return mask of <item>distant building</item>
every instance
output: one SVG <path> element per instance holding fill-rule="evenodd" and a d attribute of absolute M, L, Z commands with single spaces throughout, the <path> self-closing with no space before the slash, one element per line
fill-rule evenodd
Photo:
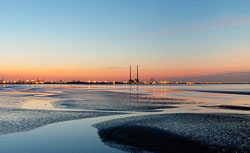
<path fill-rule="evenodd" d="M 132 74 L 131 69 L 131 65 L 130 68 L 130 77 L 128 83 L 131 84 L 138 84 L 139 82 L 139 69 L 137 64 L 137 76 L 135 80 L 132 80 L 132 76 L 131 72 Z"/>

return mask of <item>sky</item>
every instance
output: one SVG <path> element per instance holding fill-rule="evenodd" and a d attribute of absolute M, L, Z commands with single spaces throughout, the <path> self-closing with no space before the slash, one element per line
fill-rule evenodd
<path fill-rule="evenodd" d="M 129 65 L 132 65 L 133 77 L 135 77 L 136 65 L 139 65 L 140 80 L 148 80 L 153 77 L 157 80 L 170 80 L 174 78 L 196 78 L 200 76 L 215 76 L 235 73 L 240 75 L 244 72 L 250 72 L 250 0 L 244 0 L 146 0 L 20 0 L 0 0 L 0 77 L 7 80 L 44 78 L 48 80 L 128 80 L 129 74 Z M 233 75 L 237 82 L 237 75 Z"/>

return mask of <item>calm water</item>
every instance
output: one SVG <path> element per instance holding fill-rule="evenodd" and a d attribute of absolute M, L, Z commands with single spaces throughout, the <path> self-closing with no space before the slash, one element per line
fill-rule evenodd
<path fill-rule="evenodd" d="M 104 117 L 100 117 L 63 122 L 51 124 L 30 131 L 0 135 L 0 152 L 9 153 L 19 152 L 20 153 L 61 152 L 72 152 L 76 153 L 81 152 L 103 152 L 101 153 L 122 152 L 109 147 L 102 143 L 97 134 L 97 130 L 91 126 L 99 122 L 122 117 L 149 114 L 166 113 L 199 112 L 217 112 L 240 113 L 249 113 L 249 111 L 214 109 L 202 108 L 201 105 L 207 105 L 211 106 L 216 105 L 250 106 L 250 95 L 213 93 L 205 92 L 189 91 L 192 90 L 227 91 L 239 91 L 250 92 L 250 85 L 153 85 L 140 85 L 136 86 L 132 85 L 75 85 L 20 85 L 15 86 L 11 85 L 0 85 L 0 107 L 3 109 L 19 109 L 52 110 L 62 110 L 66 111 L 70 110 L 77 111 L 81 110 L 98 111 L 108 108 L 104 111 L 128 112 L 133 113 L 128 115 L 119 115 Z M 150 97 L 160 97 L 182 99 L 186 100 L 172 105 L 178 108 L 166 109 L 162 112 L 152 112 L 148 111 L 144 112 L 145 108 L 154 109 L 154 102 L 160 103 L 154 99 L 149 100 Z M 129 93 L 133 94 L 132 100 L 127 101 L 127 97 L 119 93 Z M 141 103 L 141 94 L 147 94 L 146 104 L 144 99 Z M 6 120 L 10 121 L 14 119 L 11 115 Z M 121 108 L 115 109 L 121 105 Z"/>
<path fill-rule="evenodd" d="M 7 153 L 49 153 L 47 152 L 56 153 L 67 153 L 72 152 L 76 153 L 85 152 L 97 152 L 118 153 L 122 151 L 120 151 L 109 147 L 103 144 L 100 140 L 97 133 L 96 129 L 92 127 L 92 124 L 96 123 L 103 120 L 103 121 L 109 117 L 103 118 L 99 118 L 93 119 L 84 119 L 80 120 L 70 121 L 48 125 L 31 131 L 4 135 L 0 137 L 0 152 Z"/>

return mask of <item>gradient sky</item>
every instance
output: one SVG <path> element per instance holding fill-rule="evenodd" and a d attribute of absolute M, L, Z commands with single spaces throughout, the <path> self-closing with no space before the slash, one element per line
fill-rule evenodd
<path fill-rule="evenodd" d="M 177 77 L 185 77 L 236 72 L 250 72 L 250 0 L 244 0 L 122 0 L 0 0 L 0 71 L 0 77 L 10 80 L 19 78 L 34 79 L 38 77 L 50 80 L 127 80 L 130 63 L 134 69 L 138 63 L 140 67 L 141 77 L 144 81 L 154 77 L 159 80 Z"/>

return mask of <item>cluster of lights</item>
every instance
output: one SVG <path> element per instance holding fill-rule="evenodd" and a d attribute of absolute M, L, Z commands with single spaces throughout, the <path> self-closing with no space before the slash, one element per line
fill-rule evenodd
<path fill-rule="evenodd" d="M 78 81 L 73 81 L 69 82 L 60 80 L 61 81 L 45 81 L 41 80 L 37 79 L 39 80 L 24 80 L 12 81 L 0 80 L 0 84 L 65 84 L 69 83 L 75 84 L 73 83 L 86 84 L 130 84 L 130 82 L 128 81 L 121 81 L 123 82 L 117 81 L 102 81 L 92 80 L 94 81 L 89 80 L 84 82 Z M 159 82 L 153 81 L 143 81 L 145 82 L 132 83 L 135 84 L 186 84 L 190 85 L 195 84 L 227 84 L 229 83 L 217 82 L 178 82 L 160 81 Z"/>
<path fill-rule="evenodd" d="M 17 81 L 6 81 L 2 80 L 1 79 L 0 84 L 43 84 L 46 82 L 42 81 L 37 81 L 31 80 Z"/>
<path fill-rule="evenodd" d="M 92 80 L 94 81 L 88 80 L 87 83 L 90 83 L 88 84 L 93 83 L 93 84 L 100 83 L 110 83 L 107 81 L 100 81 Z"/>
<path fill-rule="evenodd" d="M 0 84 L 51 84 L 64 83 L 68 83 L 65 81 L 60 81 L 62 80 L 58 81 L 45 81 L 41 80 L 37 79 L 39 80 L 25 80 L 11 81 L 0 80 Z"/>

